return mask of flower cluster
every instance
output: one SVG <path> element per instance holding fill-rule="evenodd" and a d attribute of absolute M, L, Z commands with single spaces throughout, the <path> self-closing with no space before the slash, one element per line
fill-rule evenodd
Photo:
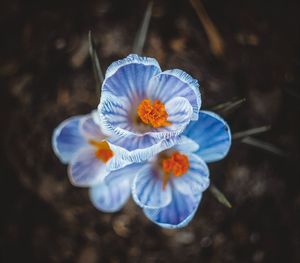
<path fill-rule="evenodd" d="M 68 164 L 68 175 L 72 184 L 81 187 L 89 187 L 91 201 L 97 209 L 106 212 L 114 212 L 120 210 L 131 195 L 136 203 L 141 207 L 148 218 L 155 223 L 166 228 L 178 228 L 186 226 L 194 216 L 201 200 L 202 194 L 209 185 L 209 170 L 206 163 L 222 159 L 228 152 L 231 142 L 231 136 L 229 128 L 225 121 L 215 114 L 207 111 L 200 111 L 201 100 L 198 82 L 185 72 L 177 69 L 162 72 L 157 61 L 152 58 L 130 55 L 124 59 L 114 62 L 107 70 L 102 86 L 101 99 L 98 109 L 87 115 L 73 117 L 64 121 L 55 129 L 52 140 L 53 144 L 53 149 L 62 162 Z"/>

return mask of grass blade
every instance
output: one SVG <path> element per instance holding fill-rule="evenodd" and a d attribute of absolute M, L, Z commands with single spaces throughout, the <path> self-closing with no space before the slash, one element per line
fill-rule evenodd
<path fill-rule="evenodd" d="M 270 130 L 271 126 L 262 126 L 260 127 L 254 128 L 239 132 L 235 133 L 232 135 L 232 139 L 240 139 L 248 136 L 262 133 Z"/>
<path fill-rule="evenodd" d="M 100 98 L 100 87 L 104 79 L 104 76 L 100 66 L 99 57 L 96 48 L 95 42 L 91 32 L 90 30 L 88 34 L 89 44 L 89 52 L 91 57 L 93 68 L 93 70 L 96 82 L 96 85 L 97 95 L 98 93 Z"/>
<path fill-rule="evenodd" d="M 225 196 L 215 185 L 211 184 L 211 186 L 209 188 L 210 191 L 213 195 L 220 203 L 229 208 L 232 208 L 232 205 L 231 204 Z"/>
<path fill-rule="evenodd" d="M 148 4 L 142 23 L 138 31 L 134 42 L 133 49 L 133 53 L 140 55 L 142 54 L 146 38 L 150 22 L 152 12 L 153 2 L 154 1 L 150 1 Z"/>
<path fill-rule="evenodd" d="M 243 98 L 241 99 L 240 99 L 236 101 L 232 102 L 226 106 L 222 109 L 219 111 L 224 114 L 225 113 L 227 113 L 236 109 L 240 107 L 246 100 L 247 99 Z"/>
<path fill-rule="evenodd" d="M 208 110 L 214 111 L 218 111 L 221 110 L 226 107 L 232 103 L 232 101 L 226 101 L 228 102 L 221 103 L 215 106 L 214 106 Z"/>
<path fill-rule="evenodd" d="M 224 54 L 224 42 L 219 32 L 210 18 L 204 6 L 200 0 L 190 0 L 190 1 L 198 16 L 198 17 L 202 24 L 207 34 L 210 43 L 210 47 L 213 54 L 218 57 Z"/>
<path fill-rule="evenodd" d="M 252 137 L 247 137 L 243 139 L 242 138 L 242 142 L 249 145 L 259 148 L 279 156 L 282 157 L 288 157 L 288 154 L 287 154 L 282 150 L 275 146 L 271 144 L 257 139 Z"/>
<path fill-rule="evenodd" d="M 214 111 L 216 111 L 220 113 L 225 113 L 233 110 L 236 109 L 242 105 L 246 100 L 245 98 L 241 98 L 241 99 L 238 98 L 234 98 L 229 101 L 219 104 L 210 108 L 209 110 Z"/>

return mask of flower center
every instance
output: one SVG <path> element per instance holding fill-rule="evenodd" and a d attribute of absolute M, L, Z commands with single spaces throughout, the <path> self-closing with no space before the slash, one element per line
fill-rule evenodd
<path fill-rule="evenodd" d="M 171 173 L 174 176 L 178 177 L 183 175 L 188 171 L 189 167 L 189 160 L 187 156 L 178 152 L 173 152 L 172 155 L 162 160 L 162 168 L 164 172 L 163 181 L 163 188 L 165 188 L 170 178 Z"/>
<path fill-rule="evenodd" d="M 163 126 L 167 126 L 171 125 L 171 123 L 167 121 L 168 115 L 166 111 L 165 106 L 160 100 L 154 100 L 153 104 L 152 105 L 151 100 L 147 99 L 143 99 L 137 108 L 137 113 L 139 117 L 142 121 L 143 123 L 148 124 L 155 128 L 158 128 Z"/>
<path fill-rule="evenodd" d="M 104 163 L 105 163 L 110 160 L 113 156 L 114 154 L 112 150 L 110 149 L 109 144 L 105 141 L 100 141 L 90 140 L 89 143 L 96 148 L 95 156 L 101 161 Z"/>

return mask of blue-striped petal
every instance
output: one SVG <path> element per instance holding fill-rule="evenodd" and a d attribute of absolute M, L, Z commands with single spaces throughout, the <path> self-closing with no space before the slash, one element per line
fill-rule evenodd
<path fill-rule="evenodd" d="M 80 124 L 80 130 L 81 134 L 85 137 L 86 141 L 92 140 L 101 141 L 105 139 L 106 139 L 107 136 L 102 132 L 100 125 L 99 125 L 94 121 L 94 117 L 92 116 L 95 114 L 94 112 L 88 115 L 87 115 L 81 119 Z"/>
<path fill-rule="evenodd" d="M 130 181 L 123 177 L 123 181 L 119 179 L 117 183 L 108 183 L 104 181 L 94 186 L 89 189 L 89 193 L 91 201 L 96 208 L 101 211 L 106 212 L 115 212 L 120 210 L 124 206 L 128 199 L 130 195 L 131 189 Z"/>
<path fill-rule="evenodd" d="M 80 148 L 84 147 L 86 145 L 86 141 L 80 132 L 80 121 L 86 116 L 76 116 L 65 120 L 54 130 L 52 138 L 52 146 L 55 153 L 60 160 L 64 163 L 68 163 Z"/>
<path fill-rule="evenodd" d="M 107 174 L 106 164 L 101 161 L 96 157 L 94 148 L 90 146 L 87 146 L 78 151 L 72 159 L 70 163 L 68 168 L 68 172 L 69 178 L 72 184 L 79 187 L 89 187 L 98 183 L 102 181 Z"/>
<path fill-rule="evenodd" d="M 173 229 L 185 227 L 192 219 L 194 216 L 201 200 L 202 194 L 200 194 L 196 199 L 192 196 L 183 194 L 178 191 L 173 189 L 172 194 L 172 199 L 171 203 L 167 206 L 159 209 L 144 208 L 144 212 L 147 217 L 153 222 L 158 225 L 164 228 Z"/>
<path fill-rule="evenodd" d="M 132 124 L 131 115 L 130 113 L 132 104 L 129 101 L 127 97 L 119 97 L 109 94 L 101 94 L 101 101 L 98 107 L 99 118 L 101 119 L 101 125 L 105 131 L 113 135 L 124 136 L 130 135 L 130 134 L 134 135 L 138 133 L 134 128 Z"/>
<path fill-rule="evenodd" d="M 201 158 L 194 154 L 188 154 L 189 164 L 189 168 L 186 174 L 183 175 L 178 177 L 173 176 L 172 179 L 174 187 L 181 193 L 187 195 L 194 196 L 196 199 L 199 195 L 201 193 L 207 189 L 209 185 L 209 170 L 206 164 Z"/>
<path fill-rule="evenodd" d="M 160 208 L 168 205 L 172 200 L 170 184 L 167 184 L 165 188 L 163 188 L 162 181 L 161 176 L 162 178 L 161 172 L 156 167 L 151 165 L 152 164 L 147 164 L 139 171 L 134 180 L 132 184 L 132 192 L 133 198 L 138 205 L 144 208 Z"/>
<path fill-rule="evenodd" d="M 102 86 L 102 96 L 106 96 L 106 94 L 110 94 L 119 97 L 127 97 L 132 104 L 137 99 L 143 99 L 145 96 L 146 92 L 145 92 L 151 78 L 161 72 L 160 66 L 157 61 L 153 58 L 145 57 L 141 57 L 135 54 L 131 54 L 125 58 L 117 61 L 111 64 L 108 68 L 106 72 L 105 79 Z"/>
<path fill-rule="evenodd" d="M 108 69 L 102 86 L 101 99 L 98 110 L 102 120 L 104 128 L 115 133 L 115 134 L 128 135 L 128 133 L 137 133 L 131 125 L 130 112 L 137 107 L 140 101 L 145 98 L 146 89 L 148 86 L 150 79 L 155 75 L 161 72 L 159 65 L 155 59 L 144 57 L 140 57 L 137 55 L 130 55 L 124 59 L 114 62 Z"/>
<path fill-rule="evenodd" d="M 137 163 L 139 164 L 131 164 L 125 167 L 115 171 L 108 173 L 104 179 L 101 183 L 90 188 L 90 198 L 95 207 L 100 210 L 106 212 L 115 212 L 121 209 L 125 204 L 130 196 L 132 179 L 145 164 Z"/>
<path fill-rule="evenodd" d="M 166 111 L 167 111 L 169 116 L 168 117 L 167 121 L 171 123 L 171 125 L 162 127 L 155 129 L 158 131 L 155 133 L 149 133 L 149 136 L 150 135 L 157 138 L 169 138 L 173 136 L 176 136 L 182 133 L 191 120 L 191 117 L 193 113 L 193 110 L 191 105 L 188 100 L 182 97 L 177 97 L 168 101 L 165 105 Z"/>
<path fill-rule="evenodd" d="M 139 130 L 139 126 L 134 124 L 134 120 L 137 116 L 135 111 L 135 107 L 125 98 L 109 95 L 110 99 L 104 104 L 98 106 L 100 116 L 103 129 L 113 132 L 116 136 L 141 136 L 148 135 L 158 139 L 170 138 L 181 134 L 188 124 L 190 123 L 193 112 L 192 106 L 186 98 L 178 97 L 168 101 L 165 105 L 166 110 L 169 115 L 167 121 L 171 122 L 171 125 L 158 128 L 152 128 L 154 127 L 144 125 L 142 130 Z"/>
<path fill-rule="evenodd" d="M 108 164 L 108 169 L 111 170 L 119 169 L 122 164 L 118 159 L 120 158 L 127 161 L 136 163 L 143 162 L 150 159 L 157 154 L 162 151 L 167 149 L 180 142 L 181 138 L 178 136 L 173 138 L 160 140 L 152 137 L 148 135 L 142 136 L 136 136 L 132 135 L 130 136 L 121 137 L 119 136 L 114 136 L 108 139 L 108 142 L 113 152 L 119 157 L 114 159 L 113 161 Z"/>
<path fill-rule="evenodd" d="M 197 120 L 199 111 L 201 106 L 201 99 L 198 82 L 194 79 L 188 74 L 181 70 L 177 69 L 168 70 L 161 73 L 152 78 L 147 91 L 147 97 L 150 99 L 155 100 L 157 99 L 165 103 L 174 98 L 179 97 L 183 97 L 187 99 L 190 103 L 192 107 L 193 111 L 192 120 Z"/>
<path fill-rule="evenodd" d="M 207 162 L 211 162 L 219 160 L 225 157 L 229 150 L 231 143 L 231 136 L 230 129 L 226 122 L 219 116 L 211 112 L 205 111 L 200 111 L 198 120 L 189 124 L 183 134 L 198 143 L 199 147 L 198 151 L 194 152 Z"/>
<path fill-rule="evenodd" d="M 101 132 L 107 137 L 115 136 L 114 135 L 114 134 L 111 130 L 106 128 L 103 123 L 103 121 L 98 111 L 99 110 L 94 110 L 92 113 L 92 117 L 95 124 L 97 124 L 100 128 Z"/>
<path fill-rule="evenodd" d="M 177 138 L 179 137 L 181 138 L 176 140 L 178 140 L 177 144 L 174 145 L 173 149 L 174 149 L 180 152 L 187 153 L 191 153 L 197 151 L 199 149 L 199 145 L 193 140 L 183 135 L 179 135 L 181 136 L 177 136 Z"/>
<path fill-rule="evenodd" d="M 119 182 L 120 181 L 129 180 L 131 183 L 133 179 L 136 176 L 140 170 L 144 167 L 145 163 L 132 163 L 120 169 L 113 171 L 109 172 L 104 179 L 105 182 L 109 185 L 113 184 L 117 185 Z"/>

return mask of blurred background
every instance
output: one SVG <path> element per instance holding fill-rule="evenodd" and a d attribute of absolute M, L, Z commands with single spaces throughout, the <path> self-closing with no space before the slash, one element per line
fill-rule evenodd
<path fill-rule="evenodd" d="M 154 1 L 151 19 L 143 54 L 156 58 L 163 69 L 178 68 L 185 70 L 200 81 L 204 109 L 215 109 L 227 120 L 236 136 L 229 154 L 224 160 L 210 165 L 212 183 L 221 190 L 232 204 L 231 209 L 218 202 L 210 190 L 206 191 L 200 207 L 194 219 L 189 226 L 181 230 L 163 230 L 147 220 L 140 209 L 130 201 L 123 210 L 115 214 L 107 214 L 97 211 L 89 202 L 87 189 L 73 188 L 66 175 L 66 166 L 61 164 L 52 151 L 51 142 L 52 131 L 63 120 L 73 115 L 88 113 L 97 106 L 96 84 L 89 52 L 88 31 L 92 30 L 102 67 L 104 71 L 110 63 L 129 54 L 149 1 L 143 0 L 118 1 L 114 0 L 54 0 L 44 1 L 0 0 L 0 119 L 1 123 L 0 190 L 1 211 L 0 222 L 0 262 L 66 262 L 91 263 L 146 262 L 300 262 L 300 171 L 299 167 L 300 135 L 300 32 L 299 1 L 222 0 L 168 0 Z M 270 126 L 271 130 L 248 137 L 237 133 L 249 129 Z M 230 102 L 221 108 L 215 105 Z"/>

